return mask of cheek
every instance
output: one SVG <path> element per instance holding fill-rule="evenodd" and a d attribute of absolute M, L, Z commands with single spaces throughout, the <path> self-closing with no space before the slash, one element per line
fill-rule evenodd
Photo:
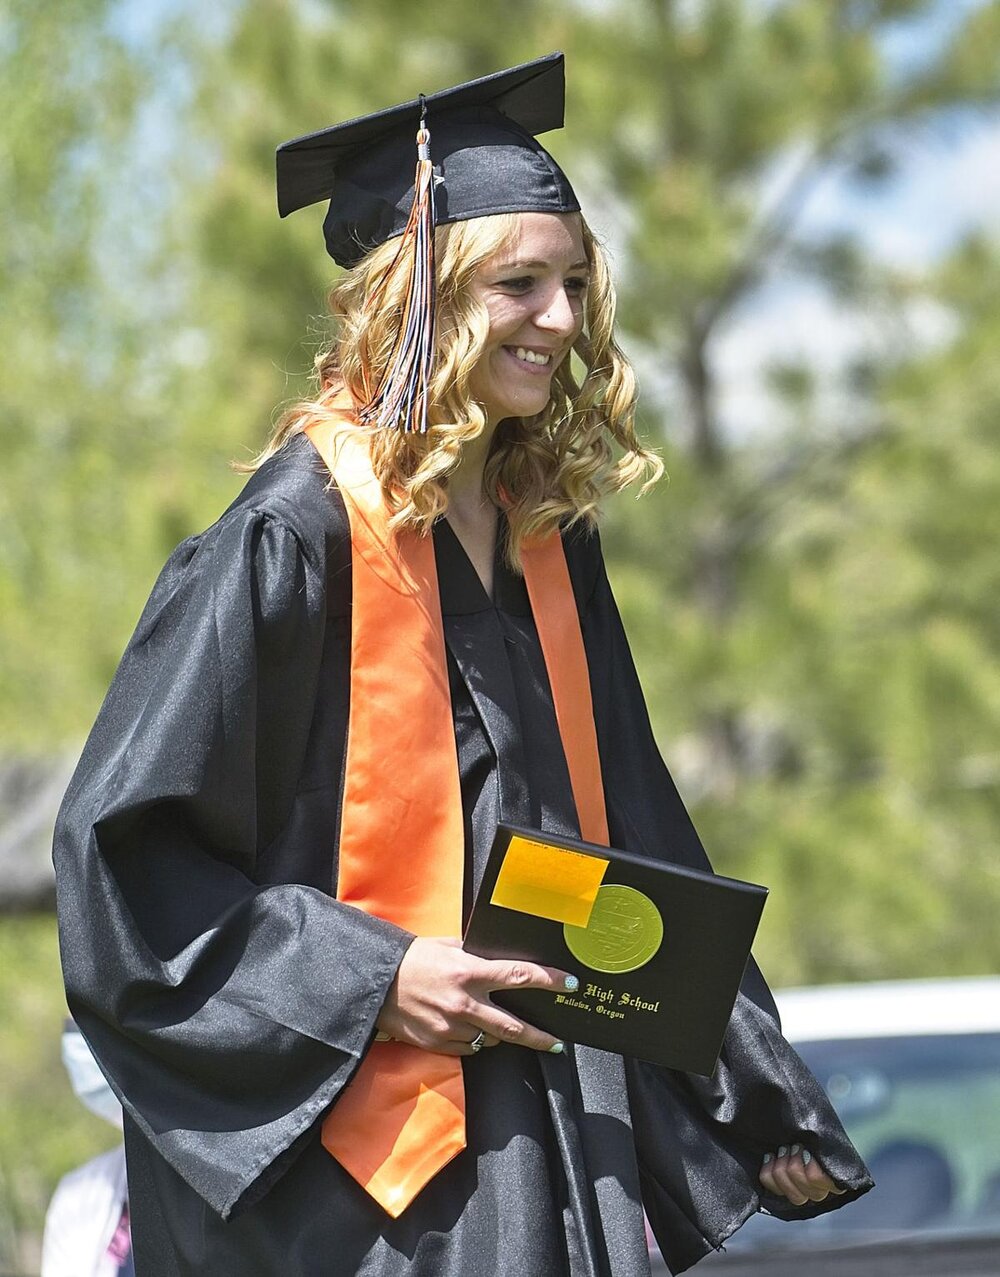
<path fill-rule="evenodd" d="M 491 345 L 503 344 L 511 334 L 520 329 L 524 321 L 524 308 L 519 306 L 510 299 L 494 299 L 486 304 L 490 322 L 488 340 Z"/>

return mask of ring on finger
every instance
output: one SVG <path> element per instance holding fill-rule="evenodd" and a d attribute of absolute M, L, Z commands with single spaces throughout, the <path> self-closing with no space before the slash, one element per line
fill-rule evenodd
<path fill-rule="evenodd" d="M 469 1044 L 473 1053 L 478 1053 L 484 1046 L 486 1039 L 486 1035 L 485 1031 L 480 1031 L 474 1039 Z"/>

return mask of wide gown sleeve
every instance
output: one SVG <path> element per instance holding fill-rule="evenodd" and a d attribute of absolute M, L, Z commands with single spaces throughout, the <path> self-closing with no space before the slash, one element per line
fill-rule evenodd
<path fill-rule="evenodd" d="M 373 1036 L 376 1018 L 412 935 L 335 900 L 321 887 L 259 881 L 257 864 L 287 825 L 313 716 L 325 627 L 325 570 L 282 519 L 258 510 L 235 508 L 206 533 L 181 545 L 164 568 L 122 661 L 59 813 L 54 844 L 62 954 L 69 1006 L 125 1109 L 162 1156 L 223 1217 L 266 1190 L 317 1118 L 347 1083 Z M 341 761 L 330 758 L 330 775 L 339 779 Z M 336 829 L 330 829 L 332 874 Z"/>
<path fill-rule="evenodd" d="M 671 1270 L 678 1273 L 721 1244 L 749 1215 L 762 1208 L 784 1219 L 803 1219 L 843 1206 L 868 1190 L 873 1182 L 820 1084 L 783 1036 L 773 998 L 754 960 L 750 959 L 714 1076 L 710 1079 L 637 1060 L 625 1060 L 645 1208 Z M 609 584 L 596 532 L 588 535 L 592 585 L 582 612 L 612 843 L 625 849 L 703 869 L 711 868 L 704 848 L 659 752 L 621 619 Z M 800 1207 L 765 1192 L 757 1179 L 763 1153 L 797 1142 L 817 1156 L 844 1194 Z"/>

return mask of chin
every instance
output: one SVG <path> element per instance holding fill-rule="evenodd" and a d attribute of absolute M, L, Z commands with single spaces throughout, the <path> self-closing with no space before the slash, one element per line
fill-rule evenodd
<path fill-rule="evenodd" d="M 494 419 L 499 420 L 510 418 L 528 418 L 536 416 L 544 410 L 548 402 L 547 398 L 535 404 L 513 404 L 499 408 Z"/>
<path fill-rule="evenodd" d="M 530 394 L 521 394 L 494 398 L 489 408 L 489 416 L 496 421 L 511 417 L 531 417 L 543 412 L 549 401 L 548 387 L 544 393 Z"/>
<path fill-rule="evenodd" d="M 482 378 L 478 388 L 474 381 L 471 390 L 486 412 L 488 420 L 496 422 L 510 418 L 533 417 L 544 411 L 548 404 L 552 387 L 552 376 L 539 380 L 537 385 L 525 384 L 521 377 L 512 378 L 494 364 L 489 371 L 494 375 Z"/>

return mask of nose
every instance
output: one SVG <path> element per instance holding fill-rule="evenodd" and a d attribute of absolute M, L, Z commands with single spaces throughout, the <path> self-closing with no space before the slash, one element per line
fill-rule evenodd
<path fill-rule="evenodd" d="M 535 325 L 539 328 L 552 333 L 562 338 L 569 336 L 577 328 L 581 310 L 579 299 L 571 296 L 560 283 L 548 294 L 534 317 Z"/>

